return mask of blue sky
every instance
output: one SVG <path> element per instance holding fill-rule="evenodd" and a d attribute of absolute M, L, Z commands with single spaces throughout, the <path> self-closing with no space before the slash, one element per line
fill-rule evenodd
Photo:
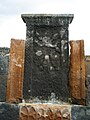
<path fill-rule="evenodd" d="M 50 14 L 50 13 L 55 14 L 74 14 L 74 18 L 72 23 L 70 24 L 69 29 L 69 40 L 78 40 L 83 39 L 85 44 L 85 54 L 90 55 L 90 29 L 89 31 L 90 25 L 90 15 L 89 10 L 90 12 L 90 7 L 89 0 L 53 0 L 4 0 L 0 1 L 0 41 L 1 39 L 0 47 L 8 47 L 10 46 L 10 42 L 11 38 L 20 39 L 25 39 L 26 37 L 26 27 L 24 23 L 21 18 L 21 14 L 29 13 L 30 14 L 38 13 Z"/>

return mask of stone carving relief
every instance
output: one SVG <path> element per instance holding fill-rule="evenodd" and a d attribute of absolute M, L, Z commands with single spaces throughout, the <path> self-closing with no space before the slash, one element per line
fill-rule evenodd
<path fill-rule="evenodd" d="M 23 92 L 24 94 L 24 98 L 30 98 L 30 96 L 37 97 L 44 97 L 44 99 L 48 99 L 48 98 L 51 94 L 53 91 L 56 95 L 56 97 L 60 97 L 62 99 L 66 100 L 68 97 L 69 93 L 67 83 L 68 85 L 68 77 L 69 65 L 68 67 L 69 59 L 69 54 L 68 35 L 68 28 L 73 19 L 73 15 L 66 15 L 68 14 L 62 15 L 63 14 L 59 15 L 33 15 L 29 14 L 31 15 L 22 15 L 22 18 L 23 20 L 26 24 L 27 29 L 26 33 L 26 37 L 25 56 L 25 68 Z"/>
<path fill-rule="evenodd" d="M 47 107 L 43 105 L 44 106 L 40 105 L 42 106 L 38 105 L 40 106 L 33 106 L 29 105 L 27 106 L 21 106 L 20 113 L 20 120 L 70 120 L 70 108 L 61 107 L 63 108 L 58 107 L 54 107 L 50 108 L 49 106 Z"/>
<path fill-rule="evenodd" d="M 60 70 L 60 64 L 62 64 L 62 62 L 65 62 L 64 51 L 66 48 L 67 50 L 67 44 L 66 44 L 67 42 L 64 37 L 65 37 L 66 31 L 63 27 L 62 30 L 59 26 L 58 29 L 56 27 L 50 28 L 43 26 L 45 27 L 41 27 L 38 29 L 39 28 L 35 28 L 35 34 L 33 42 L 34 44 L 33 48 L 36 56 L 34 57 L 38 57 L 37 59 L 41 60 L 41 65 L 43 65 L 42 67 L 46 66 L 50 68 L 47 69 L 52 70 Z M 63 61 L 61 60 L 62 58 L 63 60 Z"/>

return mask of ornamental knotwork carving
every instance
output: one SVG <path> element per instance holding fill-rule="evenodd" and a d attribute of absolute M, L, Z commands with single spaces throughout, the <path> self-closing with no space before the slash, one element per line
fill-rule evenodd
<path fill-rule="evenodd" d="M 60 108 L 58 107 L 59 108 L 55 107 L 56 108 L 51 108 L 47 106 L 48 107 L 44 106 L 41 105 L 40 107 L 40 105 L 36 106 L 38 105 L 34 106 L 29 105 L 25 106 L 21 106 L 20 113 L 20 120 L 67 120 L 65 119 L 70 120 L 70 113 L 68 109 L 64 108 Z"/>
<path fill-rule="evenodd" d="M 39 63 L 41 63 L 40 65 L 42 69 L 46 66 L 50 67 L 49 68 L 49 70 L 59 70 L 59 68 L 60 64 L 63 64 L 61 63 L 60 62 L 61 59 L 59 58 L 62 57 L 64 58 L 64 49 L 67 49 L 67 45 L 65 44 L 68 43 L 64 40 L 66 36 L 65 37 L 66 31 L 66 30 L 67 29 L 58 27 L 58 29 L 55 27 L 52 28 L 44 27 L 45 26 L 38 28 L 36 26 L 35 31 L 34 42 L 33 40 L 34 45 L 33 48 L 37 58 L 35 58 L 40 60 L 38 61 L 42 61 Z M 43 64 L 44 66 L 41 65 Z"/>

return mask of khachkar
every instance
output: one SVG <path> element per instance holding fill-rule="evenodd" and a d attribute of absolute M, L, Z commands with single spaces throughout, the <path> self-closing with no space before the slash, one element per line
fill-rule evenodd
<path fill-rule="evenodd" d="M 42 99 L 48 99 L 51 94 L 51 93 L 55 93 L 55 94 L 58 99 L 67 100 L 67 99 L 69 96 L 68 79 L 69 81 L 69 47 L 68 43 L 69 39 L 69 30 L 68 32 L 69 24 L 72 22 L 73 18 L 73 14 L 28 14 L 22 14 L 22 16 L 21 16 L 23 20 L 26 24 L 27 29 L 26 30 L 26 36 L 25 55 L 25 68 L 23 88 L 23 95 L 26 99 L 30 98 L 30 96 L 34 97 L 38 97 Z"/>

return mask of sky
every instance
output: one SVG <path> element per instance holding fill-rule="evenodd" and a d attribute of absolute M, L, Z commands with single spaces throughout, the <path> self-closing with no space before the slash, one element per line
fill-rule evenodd
<path fill-rule="evenodd" d="M 90 7 L 89 0 L 1 0 L 0 3 L 0 42 L 0 47 L 10 47 L 10 44 L 11 38 L 18 39 L 26 39 L 26 26 L 21 17 L 21 14 L 74 14 L 74 18 L 72 22 L 69 26 L 69 40 L 84 40 L 84 43 L 85 55 L 90 55 L 90 29 L 89 31 L 90 25 Z"/>

